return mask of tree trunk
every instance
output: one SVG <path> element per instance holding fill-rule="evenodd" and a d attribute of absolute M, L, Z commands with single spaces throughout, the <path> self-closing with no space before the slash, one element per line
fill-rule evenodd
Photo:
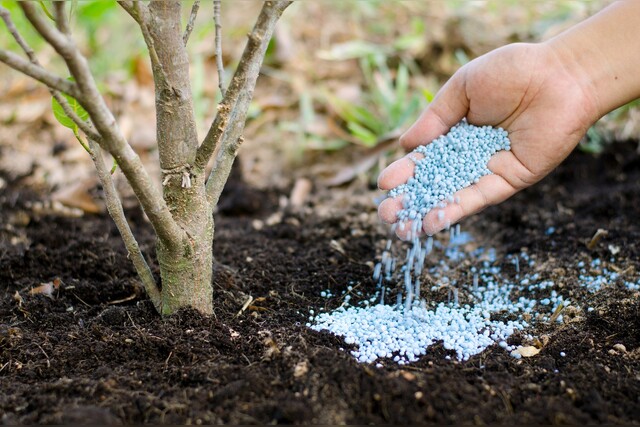
<path fill-rule="evenodd" d="M 214 229 L 212 209 L 206 197 L 204 170 L 193 170 L 191 166 L 194 162 L 198 144 L 189 74 L 189 59 L 183 40 L 181 25 L 181 3 L 177 1 L 155 1 L 149 3 L 151 19 L 149 30 L 154 43 L 158 61 L 153 66 L 156 96 L 157 137 L 163 178 L 163 196 L 176 222 L 185 232 L 182 242 L 157 240 L 157 255 L 161 271 L 162 285 L 162 314 L 171 314 L 181 307 L 190 306 L 206 314 L 212 313 L 212 250 Z"/>
<path fill-rule="evenodd" d="M 179 224 L 188 232 L 184 241 L 177 245 L 167 245 L 158 239 L 157 250 L 157 256 L 160 267 L 162 283 L 162 315 L 170 314 L 182 307 L 190 306 L 206 314 L 211 314 L 213 310 L 212 269 L 212 250 L 214 231 L 213 215 L 204 193 L 204 173 L 193 179 L 191 188 L 195 194 L 180 199 L 179 205 L 191 214 L 178 216 L 186 218 Z"/>

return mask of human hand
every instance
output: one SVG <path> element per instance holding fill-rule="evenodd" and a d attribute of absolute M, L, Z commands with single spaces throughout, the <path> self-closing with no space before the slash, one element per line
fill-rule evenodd
<path fill-rule="evenodd" d="M 513 44 L 493 51 L 468 63 L 452 76 L 414 125 L 399 140 L 406 150 L 411 150 L 444 134 L 465 116 L 470 124 L 501 127 L 508 131 L 512 150 L 498 152 L 489 160 L 488 167 L 494 174 L 482 177 L 477 183 L 457 192 L 454 196 L 456 203 L 451 203 L 442 209 L 433 209 L 423 218 L 422 231 L 431 234 L 487 207 L 501 202 L 543 178 L 568 156 L 589 128 L 600 116 L 595 97 L 578 77 L 571 73 L 564 60 L 553 48 L 545 44 Z M 382 171 L 378 180 L 379 189 L 388 190 L 406 182 L 413 175 L 414 161 L 405 156 Z M 398 211 L 402 209 L 402 196 L 385 199 L 378 208 L 380 218 L 386 223 L 396 223 Z"/>

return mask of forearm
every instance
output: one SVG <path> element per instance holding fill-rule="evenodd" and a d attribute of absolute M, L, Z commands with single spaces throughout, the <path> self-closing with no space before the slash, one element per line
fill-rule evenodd
<path fill-rule="evenodd" d="M 565 32 L 544 43 L 557 53 L 566 65 L 567 69 L 583 83 L 584 90 L 593 97 L 598 111 L 594 121 L 616 108 L 640 96 L 640 0 L 621 0 L 615 2 L 597 14 Z"/>

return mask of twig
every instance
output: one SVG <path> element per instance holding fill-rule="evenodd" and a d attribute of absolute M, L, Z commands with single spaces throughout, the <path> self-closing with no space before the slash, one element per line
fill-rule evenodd
<path fill-rule="evenodd" d="M 250 294 L 247 299 L 239 311 L 236 315 L 236 317 L 239 317 L 250 305 L 254 300 L 254 299 Z"/>
<path fill-rule="evenodd" d="M 41 351 L 43 353 L 47 360 L 47 368 L 50 368 L 51 364 L 50 365 L 50 360 L 48 355 L 45 351 L 38 343 L 34 343 Z"/>
<path fill-rule="evenodd" d="M 219 111 L 204 140 L 198 150 L 195 163 L 196 168 L 204 169 L 213 153 L 217 151 L 216 163 L 209 176 L 207 183 L 207 196 L 210 202 L 215 205 L 225 183 L 242 140 L 241 135 L 249 106 L 265 53 L 277 22 L 282 13 L 292 2 L 287 0 L 265 2 L 256 23 L 250 35 L 241 59 L 222 102 L 218 107 Z"/>
<path fill-rule="evenodd" d="M 115 300 L 110 301 L 106 304 L 110 305 L 114 305 L 119 304 L 125 302 L 131 301 L 137 298 L 138 295 L 135 293 L 127 297 Z"/>
<path fill-rule="evenodd" d="M 34 65 L 30 62 L 17 55 L 12 52 L 0 49 L 0 62 L 2 62 L 8 66 L 20 72 L 41 82 L 47 86 L 68 94 L 76 99 L 80 99 L 80 94 L 75 84 L 56 75 L 40 67 Z"/>
<path fill-rule="evenodd" d="M 159 238 L 166 242 L 181 242 L 185 235 L 184 231 L 175 222 L 162 196 L 152 182 L 140 159 L 127 142 L 120 131 L 114 117 L 100 94 L 85 57 L 79 51 L 71 38 L 61 33 L 41 16 L 37 12 L 33 2 L 19 2 L 19 6 L 23 9 L 25 15 L 34 28 L 61 56 L 75 79 L 80 92 L 78 97 L 74 96 L 89 114 L 97 132 L 102 136 L 102 146 L 112 154 L 126 177 Z"/>
<path fill-rule="evenodd" d="M 134 1 L 122 0 L 118 0 L 117 3 L 131 16 L 139 23 L 139 18 L 137 10 L 141 7 L 138 5 L 138 9 L 134 6 Z M 144 8 L 147 6 L 143 5 L 141 6 Z"/>
<path fill-rule="evenodd" d="M 170 351 L 170 352 L 164 363 L 165 369 L 167 369 L 168 365 L 168 363 L 173 353 L 173 351 Z"/>
<path fill-rule="evenodd" d="M 591 239 L 586 245 L 589 250 L 594 250 L 599 241 L 604 237 L 608 235 L 608 231 L 604 229 L 598 229 Z"/>
<path fill-rule="evenodd" d="M 188 41 L 193 30 L 200 5 L 200 0 L 196 0 L 193 5 L 191 10 L 190 15 L 183 37 L 183 42 L 186 47 L 188 42 Z M 215 0 L 214 1 L 214 11 L 215 9 Z"/>
<path fill-rule="evenodd" d="M 54 1 L 55 19 L 56 25 L 59 31 L 67 36 L 71 34 L 67 17 L 65 14 L 65 1 Z"/>
<path fill-rule="evenodd" d="M 59 91 L 54 88 L 47 86 L 51 94 L 61 106 L 66 114 L 88 137 L 98 141 L 101 139 L 100 135 L 96 133 L 91 124 L 79 118 Z M 5 13 L 6 9 L 4 10 L 0 9 L 0 15 L 4 21 L 9 31 L 15 40 L 25 53 L 33 65 L 37 66 L 42 68 L 33 50 L 26 41 L 20 34 L 12 21 L 9 12 Z"/>
<path fill-rule="evenodd" d="M 38 63 L 33 61 L 35 54 L 26 44 L 23 39 L 19 34 L 10 16 L 10 12 L 5 8 L 0 5 L 0 16 L 14 38 L 25 52 L 31 61 L 30 62 L 12 52 L 0 48 L 0 61 L 4 63 L 8 66 L 20 72 L 41 82 L 47 86 L 65 93 L 78 99 L 80 95 L 77 87 L 74 83 L 60 77 L 46 70 Z"/>
<path fill-rule="evenodd" d="M 161 82 L 165 85 L 167 84 L 167 78 L 156 50 L 154 41 L 149 28 L 149 10 L 147 6 L 139 1 L 118 1 L 118 3 L 138 24 L 140 28 L 146 45 L 148 49 L 154 75 L 158 75 L 155 79 L 161 78 Z"/>
<path fill-rule="evenodd" d="M 221 13 L 221 0 L 214 0 L 214 13 L 215 35 L 215 48 L 216 64 L 218 76 L 220 93 L 222 98 L 226 97 L 225 96 L 224 81 L 224 70 L 222 54 L 222 36 Z"/>
<path fill-rule="evenodd" d="M 161 295 L 149 266 L 146 261 L 142 253 L 125 216 L 122 205 L 113 181 L 109 168 L 107 168 L 104 162 L 101 149 L 94 141 L 89 140 L 89 145 L 91 149 L 91 156 L 96 168 L 98 176 L 103 187 L 104 195 L 108 211 L 119 231 L 129 255 L 140 278 L 147 294 L 154 305 L 159 312 L 161 305 Z"/>
<path fill-rule="evenodd" d="M 556 308 L 550 317 L 548 322 L 551 323 L 555 322 L 556 321 L 563 310 L 564 308 L 564 304 L 562 303 L 560 303 Z"/>

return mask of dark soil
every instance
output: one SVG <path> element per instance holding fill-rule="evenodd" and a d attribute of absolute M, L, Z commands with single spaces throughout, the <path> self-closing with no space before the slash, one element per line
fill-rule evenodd
<path fill-rule="evenodd" d="M 417 363 L 400 368 L 389 362 L 384 368 L 356 363 L 342 339 L 304 327 L 310 309 L 337 307 L 341 298 L 321 299 L 320 291 L 329 288 L 338 296 L 350 282 L 366 292 L 372 290 L 370 263 L 385 238 L 377 224 L 363 221 L 360 213 L 374 208 L 355 206 L 339 216 L 325 217 L 283 211 L 281 220 L 267 221 L 278 209 L 278 195 L 235 185 L 228 191 L 216 219 L 215 316 L 208 319 L 189 309 L 162 320 L 137 285 L 135 275 L 113 223 L 107 216 L 64 217 L 35 215 L 26 205 L 38 197 L 14 182 L 0 192 L 0 415 L 4 424 L 61 423 L 229 423 L 240 424 L 269 423 L 362 424 L 377 423 L 569 424 L 640 423 L 640 296 L 615 285 L 590 296 L 591 312 L 581 312 L 563 324 L 541 325 L 533 332 L 548 339 L 538 356 L 516 360 L 495 346 L 463 363 L 444 360 L 444 348 L 434 348 Z M 525 250 L 544 262 L 543 273 L 565 279 L 571 287 L 577 260 L 612 259 L 610 244 L 619 248 L 614 263 L 636 278 L 640 267 L 640 160 L 633 144 L 618 144 L 599 157 L 577 153 L 542 183 L 466 222 L 463 227 L 504 254 Z M 153 239 L 149 227 L 138 212 L 128 213 L 145 252 L 153 259 Z M 599 227 L 609 232 L 592 251 L 585 244 Z M 31 289 L 49 281 L 54 288 L 51 296 L 30 293 Z M 255 298 L 245 311 L 240 310 L 250 295 Z M 551 236 L 544 234 L 550 225 L 557 229 Z"/>

